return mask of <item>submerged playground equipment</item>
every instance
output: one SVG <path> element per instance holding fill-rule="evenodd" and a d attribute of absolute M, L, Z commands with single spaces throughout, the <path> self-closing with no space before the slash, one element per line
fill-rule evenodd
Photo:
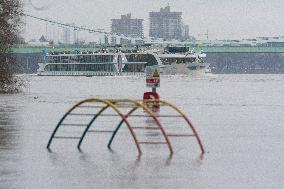
<path fill-rule="evenodd" d="M 170 154 L 174 153 L 171 141 L 172 138 L 181 137 L 194 137 L 199 145 L 202 155 L 205 151 L 201 141 L 196 130 L 191 122 L 184 113 L 183 113 L 174 105 L 166 101 L 158 99 L 154 100 L 144 100 L 144 102 L 126 99 L 100 99 L 93 98 L 89 99 L 86 99 L 76 104 L 68 111 L 65 114 L 60 120 L 53 132 L 48 142 L 47 148 L 49 149 L 54 139 L 78 139 L 77 148 L 80 149 L 83 141 L 87 133 L 111 133 L 107 147 L 110 148 L 115 137 L 117 135 L 123 124 L 125 124 L 130 133 L 137 148 L 139 155 L 142 154 L 141 145 L 145 144 L 152 145 L 158 145 L 163 144 L 167 146 Z M 164 118 L 180 118 L 184 120 L 187 125 L 183 125 L 193 132 L 190 133 L 168 132 L 160 120 Z M 118 117 L 120 118 L 118 122 L 112 122 L 116 127 L 112 130 L 101 130 L 100 128 L 91 130 L 91 126 L 101 117 Z M 139 140 L 137 136 L 137 132 L 142 130 L 148 131 L 151 130 L 155 130 L 160 132 L 161 136 L 161 141 Z M 64 127 L 72 128 L 77 127 L 83 128 L 80 136 L 65 136 L 57 135 L 59 129 Z M 155 112 L 150 109 L 158 104 L 162 110 L 162 108 L 167 107 L 177 114 L 163 114 Z M 88 117 L 87 122 L 84 124 L 76 122 L 77 123 L 71 123 L 67 121 L 69 117 L 74 117 L 78 118 L 83 117 Z M 142 121 L 132 123 L 131 118 L 145 118 L 149 121 L 142 123 L 145 126 L 138 126 L 136 125 Z M 105 113 L 108 109 L 112 110 L 113 114 Z M 92 110 L 93 113 L 84 111 L 84 109 Z M 141 113 L 134 113 L 139 111 Z"/>
<path fill-rule="evenodd" d="M 141 145 L 166 145 L 171 156 L 174 153 L 171 141 L 175 138 L 179 139 L 191 137 L 195 138 L 202 154 L 204 154 L 204 148 L 197 132 L 190 120 L 178 107 L 164 100 L 161 100 L 155 89 L 160 86 L 159 68 L 155 67 L 146 67 L 146 81 L 147 87 L 152 87 L 152 92 L 144 92 L 143 101 L 139 100 L 121 99 L 106 99 L 92 98 L 83 100 L 75 105 L 68 111 L 64 115 L 60 120 L 54 130 L 48 142 L 47 147 L 49 150 L 52 143 L 55 139 L 72 139 L 77 140 L 77 147 L 79 150 L 88 133 L 94 133 L 105 134 L 110 134 L 107 146 L 110 150 L 113 142 L 118 133 L 119 130 L 123 130 L 123 125 L 126 125 L 126 129 L 130 135 L 140 155 L 142 154 Z M 78 130 L 71 132 L 76 128 Z M 106 131 L 102 129 L 107 128 Z"/>

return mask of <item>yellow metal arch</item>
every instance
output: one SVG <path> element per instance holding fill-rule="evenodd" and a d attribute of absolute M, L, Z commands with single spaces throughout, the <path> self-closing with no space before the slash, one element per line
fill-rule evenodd
<path fill-rule="evenodd" d="M 104 108 L 106 109 L 110 107 L 123 119 L 127 126 L 133 138 L 139 153 L 140 154 L 142 153 L 140 148 L 135 134 L 129 123 L 123 114 L 117 107 L 117 106 L 112 103 L 111 101 L 107 100 L 98 99 L 94 98 L 89 98 L 91 99 L 86 99 L 79 102 L 72 107 L 67 112 L 61 119 L 54 130 L 50 138 L 48 143 L 47 148 L 50 148 L 50 146 L 55 135 L 60 126 L 64 120 L 71 112 L 82 104 L 90 102 L 97 102 L 102 103 L 107 105 L 99 111 L 99 114 L 101 114 Z M 83 134 L 80 139 L 80 141 L 78 145 L 79 148 L 80 146 L 80 145 L 87 131 L 91 124 L 90 124 L 85 130 Z"/>

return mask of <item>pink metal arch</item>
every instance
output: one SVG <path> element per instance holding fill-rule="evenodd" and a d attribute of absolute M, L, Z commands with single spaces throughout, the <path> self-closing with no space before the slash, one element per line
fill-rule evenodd
<path fill-rule="evenodd" d="M 143 104 L 133 100 L 127 99 L 120 99 L 118 100 L 111 100 L 111 102 L 115 104 L 121 102 L 128 102 L 133 104 L 137 107 L 137 108 L 131 110 L 126 114 L 125 118 L 130 117 L 133 112 L 137 110 L 137 109 L 138 108 L 142 108 L 150 117 L 152 117 L 158 127 L 162 133 L 163 136 L 169 149 L 171 155 L 173 154 L 173 150 L 169 139 L 165 131 L 160 122 L 151 110 L 145 106 Z M 116 131 L 113 136 L 112 136 L 108 145 L 108 147 L 110 147 L 113 139 L 114 138 L 117 131 L 120 127 L 122 123 L 123 122 L 121 122 L 116 129 Z"/>

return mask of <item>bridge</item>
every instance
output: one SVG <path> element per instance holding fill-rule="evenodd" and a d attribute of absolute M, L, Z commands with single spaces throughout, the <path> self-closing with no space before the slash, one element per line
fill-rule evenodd
<path fill-rule="evenodd" d="M 261 47 L 257 46 L 253 47 L 245 47 L 223 46 L 219 47 L 215 46 L 200 46 L 193 48 L 197 51 L 203 50 L 206 53 L 284 53 L 284 47 Z M 13 53 L 18 54 L 41 53 L 45 51 L 48 52 L 57 51 L 61 52 L 66 51 L 76 51 L 74 50 L 83 51 L 96 51 L 104 47 L 105 48 L 112 49 L 116 47 L 111 46 L 107 46 L 101 45 L 103 46 L 90 47 L 86 46 L 72 47 L 65 46 L 67 47 L 15 47 L 11 49 Z M 126 46 L 122 48 L 129 49 L 134 48 L 134 46 L 130 46 L 128 47 Z"/>

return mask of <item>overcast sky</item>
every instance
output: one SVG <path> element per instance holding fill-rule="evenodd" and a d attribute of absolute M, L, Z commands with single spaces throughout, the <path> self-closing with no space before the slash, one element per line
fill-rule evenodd
<path fill-rule="evenodd" d="M 74 23 L 79 26 L 86 26 L 93 29 L 102 28 L 110 32 L 111 18 L 119 18 L 121 14 L 131 13 L 133 18 L 144 18 L 144 34 L 148 37 L 149 23 L 149 11 L 159 11 L 160 7 L 164 7 L 169 3 L 172 11 L 179 11 L 183 12 L 182 17 L 185 24 L 189 25 L 190 34 L 198 38 L 205 38 L 206 31 L 209 30 L 209 39 L 237 39 L 250 38 L 264 36 L 284 36 L 284 0 L 119 0 L 29 0 L 23 0 L 25 12 L 38 17 L 49 18 L 65 23 Z M 39 21 L 29 18 L 25 18 L 26 24 L 24 31 L 24 36 L 28 39 L 37 38 L 46 33 L 45 24 Z M 34 7 L 44 7 L 44 10 L 39 10 Z M 83 37 L 84 33 L 79 35 Z M 33 5 L 29 3 L 31 1 Z"/>

